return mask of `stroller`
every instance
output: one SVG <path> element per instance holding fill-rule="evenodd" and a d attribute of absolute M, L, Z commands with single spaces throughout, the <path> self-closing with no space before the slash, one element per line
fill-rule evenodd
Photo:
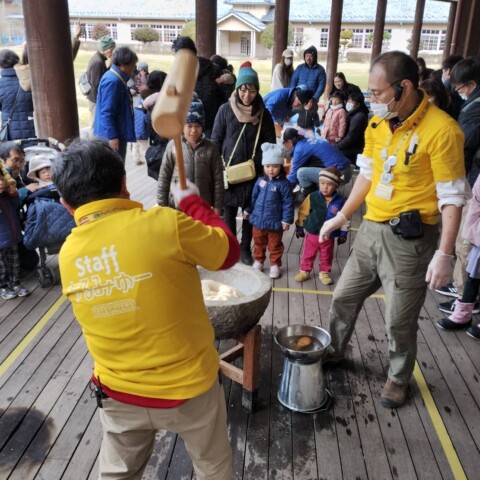
<path fill-rule="evenodd" d="M 60 196 L 54 185 L 41 188 L 27 197 L 27 208 L 23 242 L 26 248 L 32 250 L 38 249 L 40 259 L 40 263 L 37 269 L 37 276 L 41 287 L 46 288 L 56 284 L 59 280 L 58 270 L 47 266 L 47 255 L 53 255 L 58 254 L 60 248 L 74 226 L 74 219 L 60 202 Z M 48 139 L 30 139 L 17 141 L 20 143 L 29 145 L 24 148 L 26 159 L 27 171 L 29 163 L 35 155 L 46 155 L 52 159 L 65 147 L 54 139 Z"/>

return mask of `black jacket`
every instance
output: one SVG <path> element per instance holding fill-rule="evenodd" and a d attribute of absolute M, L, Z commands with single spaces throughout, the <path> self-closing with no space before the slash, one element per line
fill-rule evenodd
<path fill-rule="evenodd" d="M 346 136 L 335 145 L 352 163 L 355 163 L 357 155 L 363 152 L 365 141 L 364 134 L 368 124 L 368 109 L 363 105 L 349 112 L 348 111 L 349 127 Z"/>
<path fill-rule="evenodd" d="M 227 164 L 233 151 L 244 124 L 239 122 L 228 102 L 221 106 L 216 116 L 211 139 L 218 147 L 226 165 Z M 257 177 L 263 175 L 262 156 L 261 145 L 266 142 L 271 143 L 276 143 L 276 136 L 273 121 L 269 112 L 263 105 L 263 99 L 262 104 L 264 111 L 259 138 L 253 159 L 255 163 L 257 173 Z M 243 133 L 234 152 L 230 165 L 235 165 L 252 158 L 258 126 L 248 122 Z M 227 206 L 242 206 L 246 207 L 250 202 L 251 196 L 256 179 L 230 186 L 225 192 L 224 203 Z"/>

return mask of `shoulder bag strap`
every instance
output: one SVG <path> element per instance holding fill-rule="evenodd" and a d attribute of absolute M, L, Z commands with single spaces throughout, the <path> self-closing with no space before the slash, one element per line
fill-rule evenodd
<path fill-rule="evenodd" d="M 17 91 L 14 103 L 11 110 L 9 114 L 9 116 L 7 120 L 7 123 L 9 123 L 11 119 L 11 115 L 12 117 L 16 106 L 20 91 L 21 87 L 19 86 Z"/>
<path fill-rule="evenodd" d="M 264 108 L 261 113 L 258 130 L 257 131 L 254 147 L 253 152 L 251 157 L 252 159 L 253 160 L 256 150 L 259 138 L 260 132 L 262 126 L 262 122 L 263 118 Z"/>
<path fill-rule="evenodd" d="M 126 88 L 129 99 L 130 105 L 130 109 L 133 115 L 133 99 L 129 88 L 126 81 L 123 78 L 119 73 L 114 70 L 116 69 L 111 68 L 110 71 L 118 78 L 119 78 L 125 87 Z"/>
<path fill-rule="evenodd" d="M 244 131 L 246 126 L 246 124 L 245 122 L 239 136 L 238 137 L 233 150 L 230 156 L 227 164 L 226 167 L 230 167 L 229 166 L 233 158 L 233 156 L 238 145 L 240 139 L 243 134 Z"/>

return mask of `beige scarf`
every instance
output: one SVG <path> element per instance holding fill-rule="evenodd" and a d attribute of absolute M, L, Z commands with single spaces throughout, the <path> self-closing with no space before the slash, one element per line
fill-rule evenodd
<path fill-rule="evenodd" d="M 230 98 L 230 105 L 237 119 L 241 123 L 251 123 L 256 126 L 260 120 L 261 109 L 254 115 L 252 115 L 252 105 L 246 106 L 240 103 L 238 100 L 236 91 L 233 91 Z"/>

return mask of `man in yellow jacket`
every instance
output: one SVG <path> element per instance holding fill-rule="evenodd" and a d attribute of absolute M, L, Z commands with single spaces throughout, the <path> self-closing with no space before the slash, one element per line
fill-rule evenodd
<path fill-rule="evenodd" d="M 166 429 L 178 433 L 184 441 L 199 479 L 223 480 L 232 478 L 231 448 L 228 442 L 224 394 L 218 380 L 219 358 L 214 345 L 214 335 L 203 300 L 197 265 L 212 270 L 230 268 L 239 259 L 239 244 L 224 223 L 198 195 L 192 183 L 187 190 L 176 190 L 174 194 L 182 212 L 164 207 L 143 210 L 142 205 L 129 199 L 124 166 L 120 157 L 104 141 L 96 140 L 91 142 L 78 141 L 70 146 L 53 165 L 53 179 L 62 196 L 62 202 L 75 217 L 76 226 L 61 249 L 59 260 L 63 290 L 72 303 L 74 313 L 83 330 L 87 346 L 95 362 L 93 376 L 104 434 L 100 455 L 100 478 L 140 478 L 151 454 L 157 429 Z"/>

